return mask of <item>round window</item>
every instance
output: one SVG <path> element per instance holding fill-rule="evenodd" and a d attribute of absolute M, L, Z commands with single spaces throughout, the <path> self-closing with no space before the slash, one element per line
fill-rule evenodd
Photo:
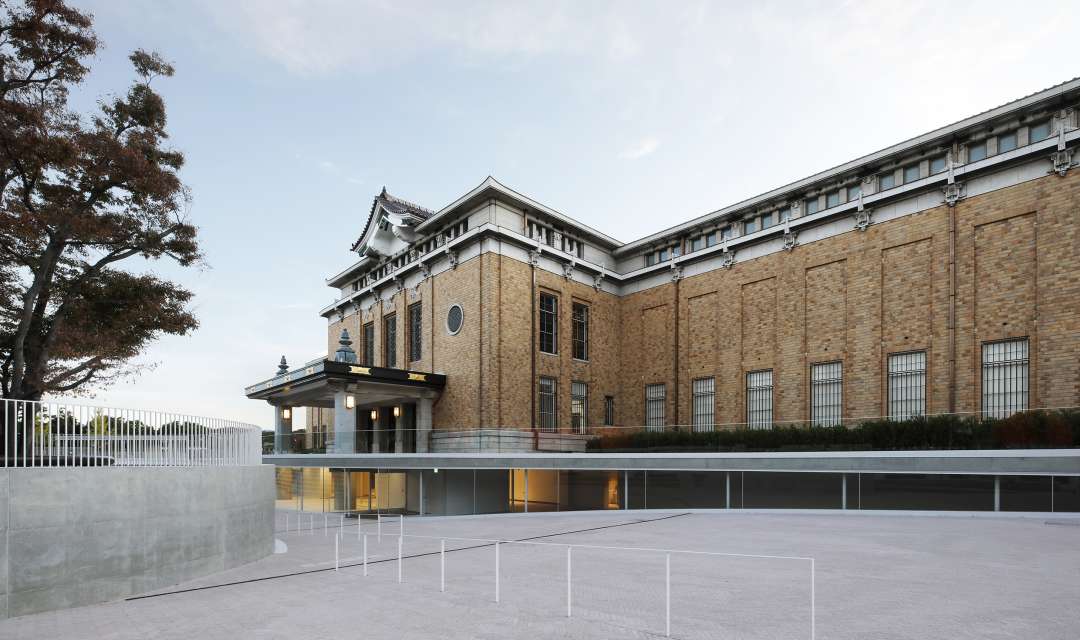
<path fill-rule="evenodd" d="M 461 329 L 463 322 L 463 311 L 460 305 L 456 304 L 452 304 L 448 311 L 446 323 L 448 333 L 451 335 L 456 335 Z"/>

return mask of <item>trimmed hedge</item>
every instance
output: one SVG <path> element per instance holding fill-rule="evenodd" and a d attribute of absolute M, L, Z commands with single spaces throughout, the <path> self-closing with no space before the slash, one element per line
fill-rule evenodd
<path fill-rule="evenodd" d="M 1055 411 L 1033 411 L 1018 413 L 1004 419 L 980 419 L 950 415 L 934 416 L 903 421 L 875 420 L 852 426 L 777 426 L 771 429 L 737 429 L 708 432 L 678 431 L 638 431 L 622 434 L 606 435 L 591 439 L 587 446 L 590 451 L 738 451 L 823 450 L 942 450 L 1080 447 L 1080 409 Z"/>

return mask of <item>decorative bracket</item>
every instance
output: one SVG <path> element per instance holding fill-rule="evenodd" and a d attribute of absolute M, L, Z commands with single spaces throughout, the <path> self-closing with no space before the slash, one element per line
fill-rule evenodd
<path fill-rule="evenodd" d="M 565 279 L 569 281 L 572 277 L 575 266 L 572 261 L 563 264 L 563 274 Z"/>
<path fill-rule="evenodd" d="M 602 283 L 605 277 L 604 273 L 602 272 L 594 276 L 593 286 L 596 291 L 601 291 Z"/>
<path fill-rule="evenodd" d="M 447 248 L 446 250 L 446 254 L 448 258 L 451 270 L 456 269 L 458 262 L 458 256 L 457 252 L 451 249 Z"/>
<path fill-rule="evenodd" d="M 858 231 L 866 231 L 868 227 L 872 224 L 871 216 L 872 214 L 872 210 L 864 209 L 857 210 L 854 215 L 855 221 L 854 228 Z"/>
<path fill-rule="evenodd" d="M 431 277 L 431 267 L 425 262 L 421 262 L 418 264 L 418 268 L 421 275 L 422 281 L 426 281 L 427 279 Z"/>
<path fill-rule="evenodd" d="M 950 154 L 947 163 L 947 183 L 944 190 L 944 201 L 947 206 L 952 207 L 960 200 L 965 197 L 963 182 L 956 181 L 953 162 Z"/>
<path fill-rule="evenodd" d="M 964 184 L 961 182 L 953 182 L 946 185 L 944 189 L 944 198 L 945 204 L 951 207 L 955 206 L 957 202 L 965 197 L 964 188 Z"/>
<path fill-rule="evenodd" d="M 541 253 L 539 249 L 535 250 L 531 250 L 529 253 L 529 264 L 534 267 L 538 266 L 539 262 L 540 254 Z"/>
<path fill-rule="evenodd" d="M 792 231 L 790 225 L 790 221 L 785 221 L 783 237 L 783 250 L 790 252 L 798 245 L 798 238 L 797 240 L 798 232 L 796 231 Z"/>
<path fill-rule="evenodd" d="M 1066 122 L 1063 116 L 1059 125 L 1057 147 L 1056 151 L 1051 154 L 1050 158 L 1053 164 L 1053 171 L 1063 178 L 1066 175 L 1068 170 L 1072 165 L 1072 151 L 1066 147 Z"/>
<path fill-rule="evenodd" d="M 720 254 L 721 262 L 720 266 L 725 269 L 729 269 L 733 267 L 735 263 L 735 255 L 734 251 L 725 248 Z"/>
<path fill-rule="evenodd" d="M 395 275 L 392 279 L 394 283 L 396 291 L 401 291 L 405 288 L 405 284 L 403 279 L 399 276 Z"/>
<path fill-rule="evenodd" d="M 683 270 L 683 265 L 679 264 L 672 263 L 671 267 L 671 271 L 672 281 L 677 281 L 682 278 Z"/>

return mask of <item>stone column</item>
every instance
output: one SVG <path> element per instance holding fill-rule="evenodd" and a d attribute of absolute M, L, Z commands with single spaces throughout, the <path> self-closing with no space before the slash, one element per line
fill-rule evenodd
<path fill-rule="evenodd" d="M 415 411 L 416 445 L 416 453 L 426 453 L 430 451 L 429 446 L 430 434 L 432 427 L 432 399 L 427 397 L 417 398 Z"/>
<path fill-rule="evenodd" d="M 381 408 L 377 408 L 378 412 L 378 418 L 372 422 L 372 440 L 371 453 L 376 454 L 381 453 L 381 424 L 385 418 L 384 417 L 384 413 L 385 409 Z"/>
<path fill-rule="evenodd" d="M 396 407 L 399 414 L 396 418 L 392 413 L 395 408 L 390 408 L 391 414 L 390 416 L 394 426 L 394 452 L 398 454 L 404 453 L 404 440 L 405 434 L 403 424 L 405 420 L 403 407 Z"/>
<path fill-rule="evenodd" d="M 355 453 L 356 408 L 349 409 L 346 405 L 346 398 L 349 394 L 343 390 L 334 392 L 334 434 L 333 453 Z"/>
<path fill-rule="evenodd" d="M 283 410 L 287 407 L 273 406 L 274 414 L 275 435 L 274 450 L 275 453 L 292 453 L 292 414 L 293 408 L 289 407 L 290 417 L 286 419 L 283 415 Z"/>

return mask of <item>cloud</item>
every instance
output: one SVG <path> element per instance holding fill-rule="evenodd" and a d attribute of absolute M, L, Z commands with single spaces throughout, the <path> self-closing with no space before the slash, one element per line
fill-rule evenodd
<path fill-rule="evenodd" d="M 657 137 L 650 136 L 641 140 L 634 145 L 626 149 L 618 155 L 620 158 L 626 160 L 636 160 L 647 156 L 653 153 L 660 147 L 661 142 Z"/>

